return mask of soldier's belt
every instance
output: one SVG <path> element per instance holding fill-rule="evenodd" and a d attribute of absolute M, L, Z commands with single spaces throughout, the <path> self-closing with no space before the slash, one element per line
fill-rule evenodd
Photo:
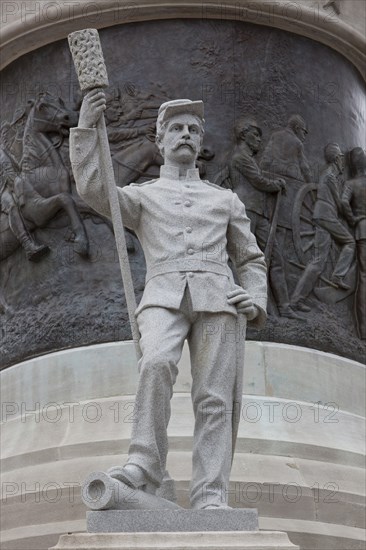
<path fill-rule="evenodd" d="M 189 259 L 183 259 L 179 260 L 173 260 L 160 263 L 158 265 L 147 267 L 146 282 L 155 276 L 173 272 L 190 272 L 194 271 L 203 272 L 209 272 L 230 277 L 231 272 L 227 264 L 225 264 L 211 260 Z"/>

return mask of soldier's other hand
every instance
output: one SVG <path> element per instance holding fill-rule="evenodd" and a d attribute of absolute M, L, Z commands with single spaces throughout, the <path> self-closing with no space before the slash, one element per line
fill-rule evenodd
<path fill-rule="evenodd" d="M 275 180 L 275 182 L 277 185 L 279 191 L 285 194 L 286 194 L 286 185 L 287 185 L 285 180 L 281 178 L 279 178 Z"/>
<path fill-rule="evenodd" d="M 99 89 L 94 89 L 87 93 L 84 98 L 82 104 L 80 112 L 79 122 L 78 126 L 81 128 L 93 128 L 96 124 L 100 117 L 102 113 L 106 108 L 106 100 L 105 95 L 103 91 Z"/>
<path fill-rule="evenodd" d="M 357 224 L 356 219 L 355 217 L 347 216 L 345 216 L 346 219 L 350 227 L 354 228 L 356 225 Z"/>
<path fill-rule="evenodd" d="M 253 303 L 251 296 L 240 286 L 236 285 L 235 290 L 231 291 L 227 294 L 228 304 L 235 305 L 238 313 L 245 314 L 248 320 L 250 321 L 256 318 L 259 312 L 257 308 Z"/>

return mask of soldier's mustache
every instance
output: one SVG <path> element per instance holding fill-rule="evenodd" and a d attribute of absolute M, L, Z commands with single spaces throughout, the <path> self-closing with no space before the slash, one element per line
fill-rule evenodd
<path fill-rule="evenodd" d="M 189 146 L 192 150 L 193 151 L 195 152 L 195 148 L 193 143 L 189 140 L 181 140 L 173 147 L 173 151 L 175 151 L 180 148 L 180 147 L 185 145 Z"/>

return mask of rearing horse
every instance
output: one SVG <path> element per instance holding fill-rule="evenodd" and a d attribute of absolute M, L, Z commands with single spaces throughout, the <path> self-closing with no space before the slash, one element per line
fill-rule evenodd
<path fill-rule="evenodd" d="M 88 238 L 81 218 L 71 193 L 71 185 L 69 173 L 63 162 L 58 150 L 70 127 L 76 126 L 78 118 L 78 112 L 67 109 L 62 99 L 53 97 L 47 93 L 41 93 L 31 106 L 28 115 L 24 130 L 22 155 L 20 163 L 20 174 L 15 178 L 14 187 L 14 192 L 26 223 L 31 228 L 44 226 L 61 210 L 65 211 L 70 221 L 75 252 L 87 256 L 89 248 Z M 56 145 L 52 140 L 50 134 L 58 134 L 60 138 Z"/>

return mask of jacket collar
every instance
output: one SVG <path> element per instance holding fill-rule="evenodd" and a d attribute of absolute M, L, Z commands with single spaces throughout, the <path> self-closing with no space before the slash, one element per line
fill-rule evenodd
<path fill-rule="evenodd" d="M 178 180 L 200 180 L 199 171 L 198 169 L 191 169 L 187 170 L 186 176 L 180 177 L 179 174 L 179 168 L 169 165 L 162 165 L 160 168 L 160 177 L 163 178 Z"/>

